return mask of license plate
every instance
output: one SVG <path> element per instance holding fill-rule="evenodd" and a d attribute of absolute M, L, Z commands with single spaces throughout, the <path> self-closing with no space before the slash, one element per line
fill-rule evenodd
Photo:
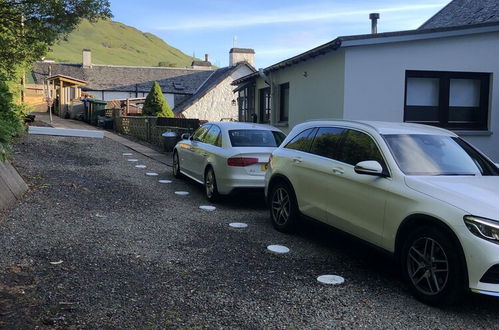
<path fill-rule="evenodd" d="M 263 164 L 261 165 L 261 169 L 262 171 L 266 171 L 268 168 L 268 163 Z"/>

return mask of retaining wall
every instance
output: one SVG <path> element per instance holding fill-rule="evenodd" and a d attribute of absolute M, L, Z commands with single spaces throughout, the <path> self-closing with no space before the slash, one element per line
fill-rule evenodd
<path fill-rule="evenodd" d="M 3 210 L 9 207 L 14 205 L 16 201 L 20 199 L 25 192 L 27 191 L 28 187 L 27 185 L 12 165 L 7 161 L 4 162 L 0 161 L 0 210 Z"/>

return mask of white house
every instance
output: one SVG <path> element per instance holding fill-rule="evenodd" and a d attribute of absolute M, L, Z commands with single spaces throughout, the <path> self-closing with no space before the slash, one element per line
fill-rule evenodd
<path fill-rule="evenodd" d="M 307 120 L 325 118 L 410 122 L 423 123 L 447 128 L 454 131 L 499 162 L 499 21 L 489 21 L 477 24 L 468 20 L 465 25 L 424 28 L 417 30 L 341 37 L 304 53 L 271 66 L 235 81 L 239 95 L 239 116 L 241 121 L 250 121 L 254 118 L 260 122 L 268 122 L 287 131 L 297 124 Z M 447 14 L 444 9 L 432 19 L 439 19 L 439 14 Z"/>

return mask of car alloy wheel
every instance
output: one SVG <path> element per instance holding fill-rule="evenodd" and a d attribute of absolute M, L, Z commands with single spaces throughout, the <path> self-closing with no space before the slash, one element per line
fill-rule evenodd
<path fill-rule="evenodd" d="M 407 270 L 411 281 L 415 288 L 425 295 L 436 295 L 442 292 L 447 283 L 449 275 L 449 262 L 446 253 L 440 244 L 432 238 L 426 237 L 422 237 L 414 241 L 409 249 L 407 261 Z"/>
<path fill-rule="evenodd" d="M 406 238 L 402 251 L 402 269 L 407 282 L 414 296 L 421 301 L 430 305 L 449 304 L 453 304 L 459 301 L 462 297 L 467 284 L 466 268 L 458 241 L 454 240 L 448 231 L 436 226 L 424 226 L 417 228 Z"/>
<path fill-rule="evenodd" d="M 296 230 L 296 226 L 298 215 L 296 200 L 293 190 L 285 183 L 278 183 L 271 189 L 270 202 L 270 215 L 273 226 L 278 230 L 284 232 L 292 232 Z"/>
<path fill-rule="evenodd" d="M 173 155 L 173 162 L 172 166 L 173 172 L 174 177 L 178 178 L 181 176 L 180 169 L 180 163 L 178 153 L 175 151 Z"/>
<path fill-rule="evenodd" d="M 205 194 L 208 200 L 212 202 L 218 201 L 219 200 L 219 196 L 214 170 L 210 167 L 209 167 L 206 172 L 205 177 Z"/>

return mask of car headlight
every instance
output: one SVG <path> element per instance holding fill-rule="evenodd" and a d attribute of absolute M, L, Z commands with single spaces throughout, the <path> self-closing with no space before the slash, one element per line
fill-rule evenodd
<path fill-rule="evenodd" d="M 484 218 L 468 215 L 464 217 L 464 221 L 466 225 L 470 232 L 479 237 L 492 242 L 499 244 L 499 221 Z"/>

